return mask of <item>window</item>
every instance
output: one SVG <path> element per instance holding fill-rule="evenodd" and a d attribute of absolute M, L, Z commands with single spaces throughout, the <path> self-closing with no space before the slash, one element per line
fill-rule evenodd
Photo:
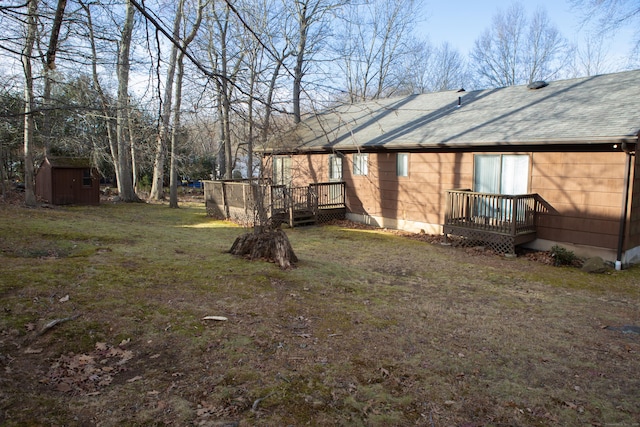
<path fill-rule="evenodd" d="M 89 169 L 83 169 L 82 186 L 85 187 L 92 187 L 92 181 L 91 170 Z"/>
<path fill-rule="evenodd" d="M 291 186 L 291 157 L 287 156 L 277 156 L 273 158 L 273 181 L 274 185 L 282 185 Z"/>
<path fill-rule="evenodd" d="M 329 181 L 342 181 L 342 157 L 339 155 L 329 155 Z"/>
<path fill-rule="evenodd" d="M 353 156 L 353 175 L 359 175 L 366 176 L 368 173 L 368 153 L 354 153 Z"/>
<path fill-rule="evenodd" d="M 409 157 L 409 153 L 397 153 L 396 158 L 396 173 L 398 177 L 408 177 Z"/>
<path fill-rule="evenodd" d="M 476 155 L 474 159 L 474 191 L 486 193 L 515 195 L 518 194 L 526 194 L 528 190 L 529 162 L 529 155 Z"/>
<path fill-rule="evenodd" d="M 481 193 L 504 194 L 509 195 L 526 194 L 528 190 L 529 160 L 529 155 L 475 155 L 474 160 L 474 190 Z M 478 216 L 503 220 L 511 216 L 512 208 L 512 201 L 505 199 L 496 204 L 495 199 L 486 198 L 480 198 L 475 208 Z M 524 211 L 519 213 L 524 215 Z"/>

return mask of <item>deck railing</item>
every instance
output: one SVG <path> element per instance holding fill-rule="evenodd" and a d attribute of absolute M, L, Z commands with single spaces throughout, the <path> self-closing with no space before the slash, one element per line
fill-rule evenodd
<path fill-rule="evenodd" d="M 345 208 L 345 182 L 326 182 L 324 183 L 313 183 L 309 185 L 310 190 L 314 192 L 317 196 L 318 204 L 318 208 L 322 209 Z"/>
<path fill-rule="evenodd" d="M 483 193 L 474 192 L 467 190 L 447 190 L 447 203 L 445 215 L 445 226 L 459 227 L 515 236 L 536 231 L 537 218 L 539 203 L 537 194 L 511 195 Z"/>
<path fill-rule="evenodd" d="M 275 216 L 289 218 L 289 223 L 293 222 L 292 218 L 297 215 L 305 215 L 321 222 L 336 218 L 343 219 L 346 211 L 345 182 L 337 182 L 313 183 L 303 187 L 290 187 L 283 185 L 262 185 L 255 181 L 204 181 L 205 195 L 208 214 L 218 217 L 231 219 L 244 223 L 250 223 L 256 219 L 257 206 L 267 207 L 267 214 L 271 217 Z"/>

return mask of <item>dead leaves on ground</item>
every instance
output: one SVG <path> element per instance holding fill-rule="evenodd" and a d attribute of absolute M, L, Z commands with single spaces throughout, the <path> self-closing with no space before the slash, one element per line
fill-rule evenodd
<path fill-rule="evenodd" d="M 97 342 L 94 350 L 88 353 L 78 354 L 71 353 L 62 355 L 53 363 L 45 377 L 40 380 L 41 383 L 53 386 L 58 392 L 73 393 L 81 393 L 96 394 L 100 388 L 110 385 L 116 375 L 126 370 L 126 365 L 134 356 L 133 352 L 120 346 L 112 346 L 103 342 Z"/>

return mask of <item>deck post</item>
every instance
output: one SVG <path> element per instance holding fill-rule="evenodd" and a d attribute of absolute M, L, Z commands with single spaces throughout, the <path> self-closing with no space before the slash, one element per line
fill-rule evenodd
<path fill-rule="evenodd" d="M 512 196 L 511 199 L 512 204 L 511 215 L 511 235 L 515 237 L 516 236 L 517 224 L 517 220 L 518 216 L 517 214 L 519 197 L 517 196 Z"/>

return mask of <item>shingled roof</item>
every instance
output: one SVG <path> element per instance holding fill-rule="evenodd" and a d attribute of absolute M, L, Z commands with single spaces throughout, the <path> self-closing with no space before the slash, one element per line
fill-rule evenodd
<path fill-rule="evenodd" d="M 91 168 L 91 160 L 88 158 L 64 157 L 57 157 L 49 156 L 48 160 L 52 168 L 66 169 L 85 168 Z"/>
<path fill-rule="evenodd" d="M 339 106 L 305 119 L 283 139 L 285 146 L 271 149 L 297 152 L 366 149 L 466 148 L 480 146 L 621 143 L 636 143 L 640 129 L 640 70 L 551 82 L 538 89 L 529 89 L 526 85 L 466 92 L 450 91 L 379 100 Z"/>

